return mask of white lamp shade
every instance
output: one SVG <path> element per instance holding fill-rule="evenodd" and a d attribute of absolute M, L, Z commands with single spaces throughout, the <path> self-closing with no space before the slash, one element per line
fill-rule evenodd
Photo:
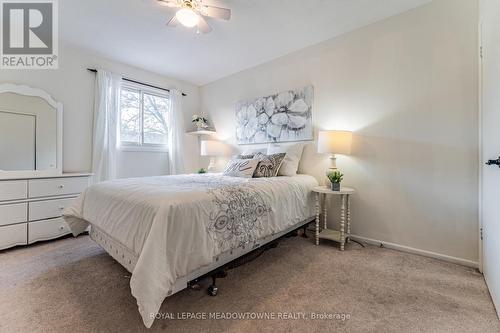
<path fill-rule="evenodd" d="M 320 131 L 318 138 L 318 153 L 325 153 L 340 154 L 349 155 L 351 152 L 352 132 L 346 131 L 339 131 L 334 130 L 330 131 Z"/>
<path fill-rule="evenodd" d="M 201 141 L 201 156 L 225 156 L 229 154 L 229 149 L 228 145 L 221 141 L 209 140 L 203 140 L 205 141 Z"/>

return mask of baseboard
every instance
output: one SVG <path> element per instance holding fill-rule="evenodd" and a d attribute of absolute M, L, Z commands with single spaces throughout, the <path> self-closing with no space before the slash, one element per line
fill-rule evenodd
<path fill-rule="evenodd" d="M 491 283 L 490 285 L 488 277 L 489 276 L 485 275 L 485 282 L 487 286 L 488 292 L 489 294 L 495 309 L 497 314 L 497 316 L 499 319 L 500 321 L 500 299 L 497 299 L 496 295 L 493 293 L 491 288 L 490 287 Z"/>
<path fill-rule="evenodd" d="M 367 238 L 362 236 L 352 235 L 351 238 L 359 241 L 374 245 L 382 245 L 387 248 L 409 253 L 416 254 L 424 256 L 442 260 L 474 268 L 478 268 L 480 263 L 473 261 L 469 260 L 450 256 L 429 251 L 414 248 L 397 244 L 374 239 Z"/>

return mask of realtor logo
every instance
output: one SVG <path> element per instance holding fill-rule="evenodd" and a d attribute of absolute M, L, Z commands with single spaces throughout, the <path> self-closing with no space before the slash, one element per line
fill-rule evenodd
<path fill-rule="evenodd" d="M 58 40 L 57 7 L 57 0 L 0 0 L 0 4 L 1 12 L 0 16 L 2 20 L 1 29 L 1 60 L 0 67 L 3 69 L 54 69 L 58 68 Z"/>

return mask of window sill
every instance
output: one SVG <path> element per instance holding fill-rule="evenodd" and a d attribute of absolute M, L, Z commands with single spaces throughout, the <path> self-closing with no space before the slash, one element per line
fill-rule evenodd
<path fill-rule="evenodd" d="M 117 149 L 124 152 L 149 152 L 164 153 L 168 153 L 168 149 L 167 148 L 159 147 L 151 147 L 133 146 L 121 146 Z"/>

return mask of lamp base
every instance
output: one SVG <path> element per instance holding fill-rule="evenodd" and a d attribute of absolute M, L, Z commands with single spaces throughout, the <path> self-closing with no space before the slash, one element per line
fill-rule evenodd
<path fill-rule="evenodd" d="M 325 174 L 326 176 L 331 172 L 338 171 L 338 169 L 336 163 L 336 159 L 337 161 L 335 154 L 333 154 L 329 157 L 330 161 L 330 167 L 326 170 Z M 328 177 L 326 177 L 325 181 L 325 185 L 326 187 L 330 187 L 332 183 L 330 181 Z"/>
<path fill-rule="evenodd" d="M 207 168 L 207 171 L 210 172 L 215 172 L 215 158 L 211 157 L 210 160 L 209 164 Z"/>
<path fill-rule="evenodd" d="M 330 165 L 329 170 L 337 170 L 336 160 L 337 160 L 336 156 L 333 154 L 329 157 L 330 161 Z"/>

